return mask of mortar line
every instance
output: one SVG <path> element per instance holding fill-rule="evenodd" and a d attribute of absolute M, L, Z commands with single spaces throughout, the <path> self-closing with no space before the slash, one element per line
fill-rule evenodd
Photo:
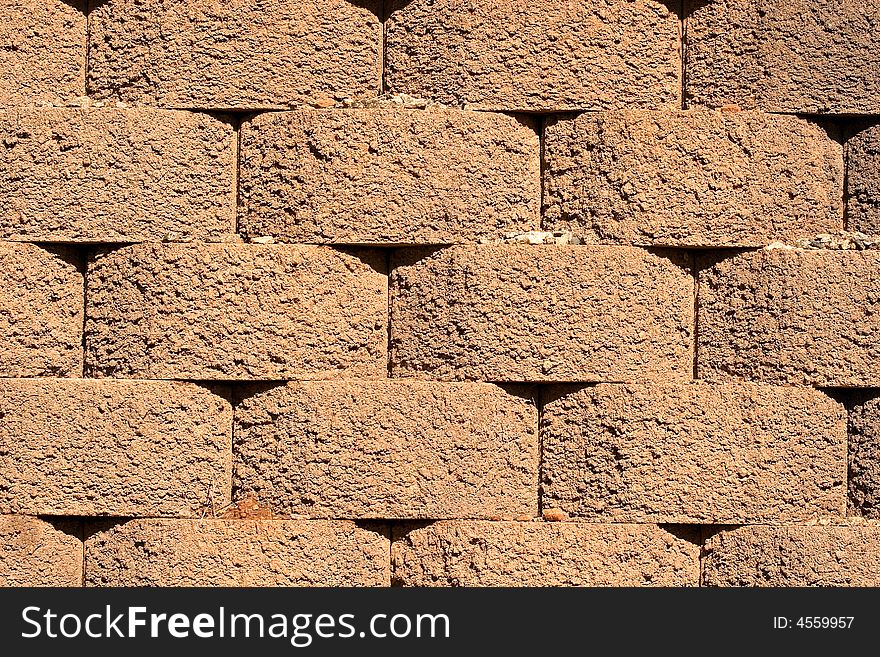
<path fill-rule="evenodd" d="M 681 0 L 680 4 L 679 39 L 680 77 L 680 106 L 682 110 L 687 110 L 686 95 L 686 59 L 687 37 L 687 17 L 686 10 L 687 0 Z"/>

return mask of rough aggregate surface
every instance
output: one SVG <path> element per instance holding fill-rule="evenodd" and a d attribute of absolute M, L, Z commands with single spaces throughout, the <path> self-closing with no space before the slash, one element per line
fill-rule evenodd
<path fill-rule="evenodd" d="M 762 246 L 775 240 L 791 241 L 803 236 L 843 228 L 843 148 L 824 128 L 797 117 L 747 112 L 726 113 L 695 110 L 684 112 L 629 111 L 589 113 L 552 120 L 545 127 L 544 174 L 544 229 L 576 231 L 588 242 L 699 247 Z"/>
<path fill-rule="evenodd" d="M 391 279 L 392 328 L 391 345 L 391 375 L 439 380 L 532 381 L 623 381 L 662 378 L 685 380 L 692 376 L 693 282 L 687 258 L 671 252 L 668 258 L 631 247 L 510 245 L 455 246 L 432 253 L 421 251 L 404 252 L 395 262 Z"/>
<path fill-rule="evenodd" d="M 246 237 L 272 236 L 281 241 L 300 242 L 445 244 L 469 241 L 507 231 L 533 229 L 539 225 L 540 138 L 528 120 L 484 112 L 395 110 L 381 108 L 262 114 L 244 124 L 241 149 L 241 230 Z"/>
<path fill-rule="evenodd" d="M 202 240 L 217 241 L 231 236 L 235 229 L 235 190 L 231 182 L 235 169 L 233 130 L 229 124 L 205 114 L 147 109 L 116 109 L 42 108 L 34 110 L 11 109 L 0 112 L 0 138 L 3 144 L 0 160 L 0 185 L 5 201 L 0 212 L 0 237 L 5 239 L 53 242 L 113 242 Z"/>
<path fill-rule="evenodd" d="M 655 0 L 591 0 L 512 2 L 505 0 L 392 0 L 386 31 L 386 82 L 389 89 L 451 105 L 498 110 L 553 111 L 631 107 L 657 108 L 678 106 L 680 93 L 679 20 L 674 8 Z"/>
<path fill-rule="evenodd" d="M 0 513 L 70 516 L 196 516 L 208 509 L 225 505 L 230 497 L 232 460 L 228 447 L 231 440 L 232 407 L 228 401 L 193 383 L 151 381 L 117 381 L 78 379 L 6 379 L 0 389 Z"/>
<path fill-rule="evenodd" d="M 388 527 L 362 528 L 349 521 L 197 520 L 146 519 L 131 521 L 93 535 L 85 542 L 86 586 L 240 586 L 337 586 L 341 587 L 390 585 Z"/>
<path fill-rule="evenodd" d="M 248 397 L 236 408 L 235 451 L 235 497 L 252 496 L 267 503 L 275 512 L 316 517 L 375 518 L 513 518 L 537 516 L 538 441 L 536 400 L 507 392 L 494 385 L 478 383 L 446 383 L 389 380 L 385 381 L 341 381 L 293 383 Z"/>
<path fill-rule="evenodd" d="M 328 106 L 344 98 L 374 95 L 379 91 L 381 26 L 379 20 L 380 0 L 259 0 L 228 0 L 219 3 L 212 0 L 104 0 L 90 11 L 88 90 L 97 98 L 120 100 L 129 104 L 176 108 L 233 109 L 238 110 L 293 107 L 308 104 Z"/>
<path fill-rule="evenodd" d="M 746 384 L 691 384 L 614 385 L 604 384 L 586 388 L 550 387 L 542 407 L 542 506 L 560 508 L 570 516 L 597 522 L 638 522 L 718 524 L 803 522 L 820 518 L 842 518 L 846 511 L 846 416 L 843 406 L 816 389 Z"/>
<path fill-rule="evenodd" d="M 771 112 L 823 114 L 876 114 L 880 109 L 880 33 L 877 29 L 877 17 L 880 13 L 880 0 L 831 0 L 820 2 L 808 0 L 687 0 L 684 7 L 687 18 L 687 46 L 685 50 L 685 95 L 688 106 L 724 107 L 730 105 Z"/>
<path fill-rule="evenodd" d="M 392 559 L 395 583 L 405 586 L 697 586 L 699 577 L 699 546 L 656 526 L 627 524 L 605 525 L 577 523 L 446 521 L 424 526 L 395 525 L 392 546 Z"/>
<path fill-rule="evenodd" d="M 88 317 L 85 330 L 88 371 L 96 376 L 214 380 L 302 379 L 345 377 L 386 378 L 387 282 L 384 256 L 376 252 L 347 253 L 325 247 L 229 244 L 141 244 L 106 254 L 90 263 L 88 278 Z"/>

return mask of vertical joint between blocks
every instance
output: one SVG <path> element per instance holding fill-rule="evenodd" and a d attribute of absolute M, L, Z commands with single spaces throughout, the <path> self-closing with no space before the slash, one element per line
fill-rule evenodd
<path fill-rule="evenodd" d="M 687 61 L 686 57 L 687 45 L 687 0 L 681 0 L 679 7 L 679 64 L 680 86 L 680 106 L 682 110 L 688 110 L 686 97 L 687 83 L 686 79 L 687 75 Z"/>
<path fill-rule="evenodd" d="M 85 13 L 85 40 L 84 49 L 83 92 L 84 96 L 89 97 L 89 88 L 90 50 L 91 8 L 91 0 L 86 0 L 83 4 L 83 9 Z"/>
<path fill-rule="evenodd" d="M 387 50 L 387 21 L 389 14 L 389 4 L 390 0 L 383 0 L 380 8 L 381 14 L 380 18 L 379 53 L 379 96 L 384 95 L 386 91 L 386 78 L 387 60 L 386 56 Z"/>
<path fill-rule="evenodd" d="M 693 281 L 693 334 L 692 338 L 693 342 L 693 371 L 692 375 L 694 380 L 699 380 L 698 360 L 699 342 L 699 295 L 700 289 L 698 264 L 699 264 L 698 254 L 695 250 L 691 255 L 691 261 Z"/>
<path fill-rule="evenodd" d="M 394 249 L 386 249 L 386 320 L 387 324 L 386 331 L 386 356 L 387 378 L 392 379 L 392 269 Z"/>
<path fill-rule="evenodd" d="M 87 346 L 86 332 L 88 309 L 88 270 L 90 255 L 89 247 L 81 248 L 79 255 L 82 278 L 82 315 L 81 338 L 81 377 L 86 379 L 87 373 L 87 366 L 86 362 Z"/>
<path fill-rule="evenodd" d="M 241 140 L 242 126 L 246 117 L 237 117 L 234 123 L 233 154 L 233 179 L 233 231 L 235 235 L 240 237 L 240 219 L 241 197 L 240 187 L 241 169 Z"/>
<path fill-rule="evenodd" d="M 546 173 L 545 152 L 545 134 L 548 116 L 540 116 L 537 122 L 537 126 L 539 142 L 539 170 L 538 174 L 539 196 L 539 210 L 537 231 L 544 231 L 545 199 L 545 177 Z"/>
<path fill-rule="evenodd" d="M 542 424 L 545 393 L 545 386 L 538 384 L 535 389 L 536 419 L 536 434 L 538 454 L 537 483 L 537 507 L 538 517 L 542 517 L 543 513 L 543 484 L 544 450 Z"/>

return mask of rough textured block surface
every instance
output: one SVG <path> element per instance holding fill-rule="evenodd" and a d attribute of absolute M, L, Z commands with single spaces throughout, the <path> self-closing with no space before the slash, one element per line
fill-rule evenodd
<path fill-rule="evenodd" d="M 792 587 L 819 586 L 880 586 L 880 526 L 874 525 L 839 526 L 801 526 L 772 527 L 764 526 L 743 527 L 722 532 L 708 539 L 703 564 L 703 583 L 708 586 L 779 586 Z"/>
<path fill-rule="evenodd" d="M 544 508 L 560 508 L 569 514 L 603 522 L 706 523 L 710 524 L 775 523 L 844 516 L 846 511 L 846 414 L 842 405 L 813 389 L 748 384 L 618 385 L 603 384 L 589 388 L 558 387 L 548 390 L 542 413 L 542 487 Z"/>
<path fill-rule="evenodd" d="M 53 253 L 31 244 L 0 243 L 0 377 L 63 376 L 79 376 L 82 369 L 83 280 L 75 262 L 75 255 L 63 249 Z"/>
<path fill-rule="evenodd" d="M 196 384 L 148 381 L 51 380 L 7 379 L 0 388 L 0 512 L 72 516 L 106 515 L 127 516 L 191 516 L 228 503 L 231 490 L 231 434 L 232 412 L 230 403 Z"/>
<path fill-rule="evenodd" d="M 628 107 L 679 107 L 680 84 L 679 21 L 675 6 L 655 0 L 541 0 L 534 2 L 495 0 L 392 0 L 386 34 L 386 82 L 390 90 L 454 105 L 468 104 L 483 109 L 550 111 Z"/>
<path fill-rule="evenodd" d="M 491 381 L 619 381 L 649 379 L 691 379 L 692 373 L 693 283 L 685 255 L 669 254 L 675 261 L 631 247 L 482 245 L 453 247 L 429 254 L 417 251 L 401 252 L 392 276 L 392 374 L 396 376 L 436 379 L 475 379 Z"/>
<path fill-rule="evenodd" d="M 536 402 L 511 394 L 491 384 L 400 381 L 294 383 L 248 397 L 236 409 L 235 450 L 235 497 L 253 497 L 268 504 L 273 511 L 319 517 L 354 518 L 512 518 L 537 515 L 538 444 Z"/>
<path fill-rule="evenodd" d="M 570 230 L 590 242 L 655 245 L 702 246 L 761 245 L 843 229 L 843 148 L 823 128 L 799 118 L 748 112 L 726 113 L 701 111 L 679 112 L 626 111 L 588 114 L 551 121 L 545 129 L 544 230 Z"/>
<path fill-rule="evenodd" d="M 874 391 L 854 394 L 853 403 L 849 412 L 849 440 L 848 447 L 849 465 L 848 480 L 850 509 L 853 514 L 880 520 L 880 399 Z"/>
<path fill-rule="evenodd" d="M 861 131 L 847 141 L 847 196 L 847 223 L 850 230 L 859 231 L 872 235 L 880 235 L 880 124 Z"/>
<path fill-rule="evenodd" d="M 0 106 L 62 104 L 85 94 L 86 31 L 85 0 L 6 0 L 0 7 Z"/>
<path fill-rule="evenodd" d="M 271 236 L 293 242 L 388 243 L 457 243 L 539 228 L 540 182 L 540 143 L 533 124 L 509 116 L 478 112 L 377 109 L 352 109 L 263 114 L 243 124 L 241 154 L 241 229 L 246 237 Z"/>
<path fill-rule="evenodd" d="M 709 267 L 710 261 L 702 262 L 699 277 L 698 377 L 702 379 L 719 380 L 734 378 L 823 386 L 874 386 L 880 380 L 880 296 L 872 283 L 880 278 L 880 254 L 876 251 L 803 251 L 795 249 L 768 249 L 729 258 Z"/>
<path fill-rule="evenodd" d="M 485 522 L 447 521 L 425 526 L 395 526 L 392 547 L 393 578 L 398 584 L 410 586 L 697 586 L 699 577 L 699 546 L 653 525 L 609 525 L 527 522 Z"/>
<path fill-rule="evenodd" d="M 823 2 L 807 0 L 686 0 L 687 46 L 685 50 L 686 96 L 690 104 L 720 107 L 731 104 L 765 111 L 815 113 L 880 113 L 880 34 L 877 29 L 877 17 L 880 13 L 880 0 L 830 0 Z"/>
<path fill-rule="evenodd" d="M 362 528 L 346 521 L 163 520 L 162 519 L 132 521 L 95 534 L 86 541 L 86 585 L 91 586 L 381 586 L 390 584 L 388 527 Z"/>
<path fill-rule="evenodd" d="M 45 109 L 0 111 L 0 136 L 5 147 L 0 160 L 0 187 L 5 201 L 0 214 L 0 237 L 13 240 L 118 242 L 151 240 L 218 239 L 235 231 L 235 159 L 232 127 L 210 116 L 185 112 L 153 110 L 83 109 Z"/>
<path fill-rule="evenodd" d="M 375 252 L 347 253 L 324 247 L 223 244 L 205 245 L 145 244 L 121 249 L 92 262 L 89 269 L 86 344 L 88 369 L 94 375 L 126 378 L 235 379 L 262 379 L 350 377 L 381 378 L 387 376 L 387 280 L 384 255 Z"/>
<path fill-rule="evenodd" d="M 39 587 L 80 586 L 82 582 L 83 562 L 83 547 L 80 538 L 62 529 L 72 530 L 76 529 L 71 523 L 52 524 L 34 517 L 20 516 L 0 516 L 0 587 Z"/>
<path fill-rule="evenodd" d="M 247 0 L 232 0 L 221 3 L 210 0 L 163 0 L 147 3 L 137 0 L 105 0 L 90 12 L 89 89 L 96 97 L 121 100 L 128 103 L 166 107 L 255 109 L 293 106 L 305 102 L 332 103 L 334 99 L 375 95 L 379 91 L 381 27 L 378 17 L 381 3 L 377 0 L 267 0 L 257 3 Z"/>

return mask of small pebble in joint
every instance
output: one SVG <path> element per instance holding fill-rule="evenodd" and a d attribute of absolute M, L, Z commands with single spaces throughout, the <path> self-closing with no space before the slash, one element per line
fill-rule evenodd
<path fill-rule="evenodd" d="M 568 520 L 569 518 L 568 514 L 564 510 L 557 508 L 552 508 L 543 510 L 542 515 L 544 520 L 550 522 L 560 522 Z"/>
<path fill-rule="evenodd" d="M 48 102 L 44 102 L 39 105 L 43 109 L 69 108 L 92 109 L 111 108 L 120 109 L 129 109 L 129 104 L 120 101 L 114 102 L 95 100 L 87 96 L 78 96 L 60 104 Z"/>
<path fill-rule="evenodd" d="M 570 232 L 564 231 L 554 231 L 550 232 L 542 231 L 530 231 L 519 233 L 508 233 L 499 238 L 494 239 L 490 238 L 484 238 L 478 241 L 481 244 L 518 244 L 541 245 L 545 244 L 566 245 L 577 245 L 582 243 L 581 239 Z"/>
<path fill-rule="evenodd" d="M 766 246 L 765 250 L 781 249 L 824 250 L 846 250 L 859 251 L 880 249 L 880 237 L 873 237 L 857 231 L 853 232 L 842 230 L 835 233 L 823 233 L 811 237 L 801 238 L 795 241 L 794 245 L 789 245 L 779 241 L 772 242 Z"/>
<path fill-rule="evenodd" d="M 388 107 L 392 107 L 416 109 L 441 109 L 446 107 L 444 105 L 427 100 L 401 93 L 399 94 L 384 94 L 376 97 L 356 99 L 344 98 L 333 106 L 334 108 L 349 109 L 371 109 Z"/>

